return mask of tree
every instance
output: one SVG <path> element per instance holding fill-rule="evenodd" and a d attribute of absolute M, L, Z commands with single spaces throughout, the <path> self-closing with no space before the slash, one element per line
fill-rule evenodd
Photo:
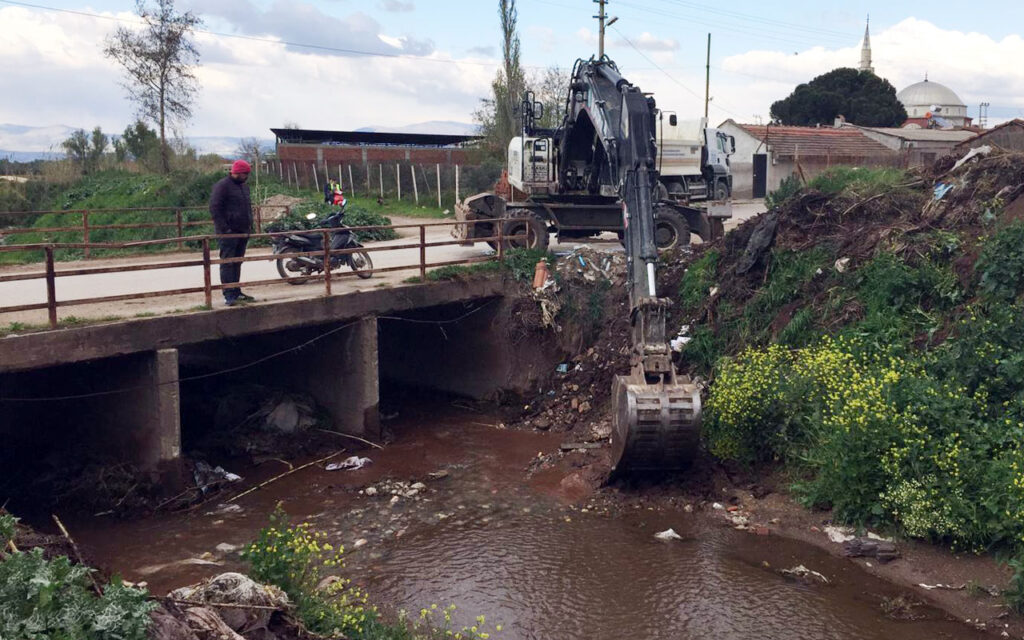
<path fill-rule="evenodd" d="M 259 187 L 260 167 L 263 154 L 263 149 L 260 139 L 253 137 L 248 138 L 243 138 L 239 140 L 235 153 L 237 157 L 247 160 L 252 165 L 254 174 L 255 188 L 258 193 Z"/>
<path fill-rule="evenodd" d="M 152 156 L 156 154 L 160 146 L 160 141 L 155 131 L 151 129 L 141 120 L 137 120 L 135 123 L 126 127 L 121 137 L 114 142 L 115 155 L 118 161 L 133 160 L 144 163 L 152 160 Z"/>
<path fill-rule="evenodd" d="M 535 93 L 535 99 L 543 105 L 544 110 L 543 117 L 535 124 L 543 128 L 556 128 L 562 124 L 570 76 L 569 71 L 561 67 L 551 66 L 529 78 L 527 87 Z"/>
<path fill-rule="evenodd" d="M 484 145 L 491 154 L 502 155 L 510 139 L 520 132 L 519 105 L 526 87 L 524 74 L 520 62 L 520 42 L 517 32 L 517 12 L 515 0 L 498 0 L 498 5 L 502 34 L 503 65 L 492 82 L 492 97 L 481 100 L 480 106 L 474 114 L 474 120 L 480 125 L 481 135 L 485 137 Z"/>
<path fill-rule="evenodd" d="M 774 122 L 786 125 L 801 125 L 832 124 L 837 116 L 843 115 L 848 122 L 859 125 L 881 127 L 902 125 L 907 117 L 905 109 L 896 98 L 895 88 L 886 80 L 868 71 L 860 71 L 849 68 L 838 68 L 797 87 L 788 98 L 774 102 L 771 107 L 771 116 Z"/>
<path fill-rule="evenodd" d="M 109 144 L 109 137 L 102 132 L 101 127 L 97 126 L 89 135 L 84 129 L 79 129 L 73 132 L 61 145 L 69 159 L 74 163 L 82 168 L 83 173 L 91 173 L 97 169 L 100 161 Z"/>
<path fill-rule="evenodd" d="M 136 11 L 145 24 L 141 31 L 120 27 L 106 40 L 104 54 L 118 62 L 124 69 L 126 77 L 125 87 L 131 100 L 136 103 L 140 117 L 155 124 L 159 132 L 161 169 L 165 173 L 170 171 L 170 149 L 167 139 L 167 126 L 186 122 L 192 116 L 192 106 L 198 87 L 193 69 L 198 63 L 199 55 L 191 39 L 193 29 L 203 22 L 189 11 L 180 14 L 175 12 L 173 0 L 154 0 L 156 5 L 150 6 L 149 0 L 136 0 Z"/>

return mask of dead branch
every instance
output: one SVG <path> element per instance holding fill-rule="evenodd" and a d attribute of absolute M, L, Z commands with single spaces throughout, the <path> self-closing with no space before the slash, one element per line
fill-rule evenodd
<path fill-rule="evenodd" d="M 270 484 L 301 470 L 314 465 L 324 462 L 345 452 L 344 448 L 324 457 L 299 466 L 269 479 L 225 501 L 228 503 L 233 502 Z"/>

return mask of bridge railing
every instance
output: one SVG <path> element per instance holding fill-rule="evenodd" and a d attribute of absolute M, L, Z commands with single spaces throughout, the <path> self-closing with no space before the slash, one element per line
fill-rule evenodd
<path fill-rule="evenodd" d="M 45 290 L 46 302 L 0 306 L 0 314 L 23 312 L 47 309 L 49 328 L 57 328 L 59 321 L 58 310 L 66 307 L 181 295 L 203 294 L 205 306 L 212 307 L 213 291 L 242 286 L 248 288 L 275 285 L 287 282 L 323 282 L 325 295 L 333 295 L 332 283 L 340 279 L 357 276 L 357 272 L 326 269 L 320 274 L 223 284 L 213 284 L 213 267 L 225 264 L 285 260 L 307 256 L 320 256 L 326 266 L 331 264 L 331 257 L 362 252 L 370 253 L 418 249 L 415 259 L 403 264 L 372 268 L 372 274 L 416 270 L 421 282 L 426 281 L 428 269 L 454 265 L 467 265 L 504 259 L 507 246 L 512 241 L 528 239 L 526 234 L 505 235 L 504 224 L 494 224 L 490 221 L 453 221 L 345 227 L 350 232 L 418 228 L 418 239 L 400 244 L 370 245 L 358 248 L 330 249 L 330 229 L 295 230 L 264 233 L 191 236 L 120 243 L 44 243 L 0 246 L 0 253 L 18 251 L 40 251 L 43 258 L 44 270 L 0 275 L 0 284 L 22 281 L 38 281 Z M 202 267 L 203 286 L 196 286 L 85 298 L 57 299 L 57 281 L 65 277 L 175 269 Z M 61 249 L 134 249 L 150 246 L 178 243 L 185 239 L 201 243 L 202 257 L 155 262 L 119 264 L 111 266 L 58 268 L 54 253 Z M 286 235 L 323 233 L 323 250 L 301 252 L 257 254 L 238 258 L 215 258 L 212 253 L 213 241 L 224 238 L 274 238 Z M 493 236 L 474 238 L 476 242 L 493 242 L 497 249 L 494 254 L 428 263 L 427 248 L 467 244 L 463 239 L 427 241 L 427 228 L 478 224 L 491 225 Z M 511 218 L 503 222 L 521 222 L 527 218 Z"/>
<path fill-rule="evenodd" d="M 56 243 L 70 249 L 72 245 L 82 250 L 84 259 L 92 258 L 92 249 L 106 248 L 109 244 L 131 246 L 134 242 L 123 243 L 91 242 L 95 233 L 110 230 L 146 230 L 151 233 L 161 230 L 171 231 L 175 234 L 171 239 L 179 251 L 189 249 L 184 242 L 196 240 L 199 236 L 189 236 L 186 231 L 197 228 L 212 228 L 208 208 L 204 206 L 183 207 L 100 208 L 40 211 L 0 211 L 0 241 L 21 235 L 52 234 L 72 234 L 81 238 L 81 243 Z M 262 233 L 264 223 L 283 214 L 289 215 L 291 208 L 285 205 L 253 205 L 253 227 L 257 233 Z M 53 224 L 46 226 L 9 226 L 11 221 L 33 220 L 37 222 L 48 216 L 54 220 Z M 104 223 L 102 219 L 124 214 L 130 214 L 144 219 L 136 222 Z"/>

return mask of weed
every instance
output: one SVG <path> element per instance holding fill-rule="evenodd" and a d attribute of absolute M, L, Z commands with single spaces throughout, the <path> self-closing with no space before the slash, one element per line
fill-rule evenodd
<path fill-rule="evenodd" d="M 695 312 L 706 300 L 710 289 L 715 285 L 717 278 L 717 271 L 720 254 L 718 250 L 708 250 L 690 265 L 680 281 L 679 290 L 679 301 L 684 312 Z"/>
<path fill-rule="evenodd" d="M 810 180 L 807 185 L 809 189 L 813 189 L 826 194 L 850 193 L 862 198 L 893 191 L 897 187 L 908 181 L 908 174 L 902 170 L 890 168 L 875 168 L 838 166 L 827 170 Z"/>
<path fill-rule="evenodd" d="M 767 195 L 765 199 L 765 204 L 768 209 L 772 209 L 779 206 L 788 199 L 799 192 L 801 189 L 802 185 L 798 177 L 794 175 L 788 175 L 780 183 L 778 188 Z"/>
<path fill-rule="evenodd" d="M 33 639 L 56 638 L 73 638 L 77 640 L 145 640 L 150 622 L 149 613 L 156 605 L 148 599 L 146 590 L 127 587 L 116 578 L 97 597 L 88 579 L 93 570 L 81 565 L 73 565 L 66 556 L 46 559 L 41 548 L 0 554 L 0 637 Z M 0 514 L 0 549 L 6 549 L 15 532 L 15 519 L 7 514 Z"/>

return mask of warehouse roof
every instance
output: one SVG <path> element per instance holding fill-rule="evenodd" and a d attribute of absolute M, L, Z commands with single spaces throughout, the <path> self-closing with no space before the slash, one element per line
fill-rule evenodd
<path fill-rule="evenodd" d="M 317 130 L 282 128 L 271 128 L 279 143 L 303 144 L 391 145 L 439 147 L 462 144 L 481 139 L 481 136 L 440 134 L 403 133 Z"/>

